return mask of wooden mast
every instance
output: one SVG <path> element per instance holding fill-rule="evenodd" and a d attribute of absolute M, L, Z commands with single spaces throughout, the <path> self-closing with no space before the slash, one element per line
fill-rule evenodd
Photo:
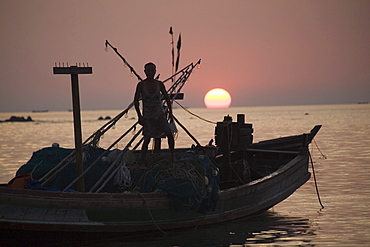
<path fill-rule="evenodd" d="M 72 99 L 73 107 L 74 129 L 75 142 L 76 164 L 77 176 L 83 175 L 82 140 L 81 123 L 80 108 L 79 91 L 78 74 L 92 74 L 92 67 L 78 67 L 76 63 L 76 66 L 64 67 L 54 67 L 53 70 L 54 74 L 71 74 Z M 81 176 L 77 183 L 77 187 L 78 191 L 83 192 L 85 191 L 84 184 L 84 178 L 85 177 Z"/>

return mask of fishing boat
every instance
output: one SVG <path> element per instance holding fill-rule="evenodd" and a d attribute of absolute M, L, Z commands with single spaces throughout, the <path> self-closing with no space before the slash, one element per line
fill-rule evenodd
<path fill-rule="evenodd" d="M 217 223 L 257 214 L 267 210 L 288 197 L 311 177 L 308 170 L 309 158 L 308 143 L 303 140 L 313 137 L 312 133 L 305 135 L 301 135 L 303 146 L 298 150 L 294 151 L 246 148 L 232 151 L 228 154 L 218 154 L 214 160 L 220 171 L 219 198 L 213 211 L 200 213 L 189 209 L 182 210 L 174 208 L 169 197 L 160 193 L 143 193 L 136 191 L 130 191 L 122 193 L 95 193 L 50 191 L 12 188 L 2 185 L 0 189 L 0 227 L 6 229 L 17 229 L 37 231 L 99 232 L 128 232 L 165 230 L 189 227 L 195 227 L 199 225 Z M 243 179 L 234 179 L 238 176 L 244 177 L 240 166 L 247 164 L 250 169 L 250 181 L 245 183 Z M 233 168 L 237 173 L 223 176 L 222 172 L 226 172 L 226 165 L 234 166 Z M 230 164 L 223 163 L 226 157 L 231 160 Z M 186 150 L 177 150 L 179 154 Z"/>
<path fill-rule="evenodd" d="M 321 126 L 317 125 L 308 133 L 253 143 L 253 124 L 245 123 L 244 114 L 237 114 L 237 121 L 233 121 L 232 116 L 227 116 L 215 125 L 215 134 L 208 143 L 202 145 L 175 116 L 176 123 L 193 139 L 188 148 L 179 148 L 175 150 L 178 161 L 168 163 L 169 151 L 160 147 L 161 140 L 156 138 L 153 153 L 150 157 L 148 169 L 142 170 L 137 167 L 137 161 L 141 151 L 137 149 L 142 141 L 138 121 L 133 125 L 105 150 L 98 145 L 101 136 L 114 126 L 134 104 L 130 104 L 126 109 L 106 123 L 82 143 L 83 158 L 82 173 L 78 170 L 77 150 L 60 148 L 57 144 L 35 152 L 29 162 L 19 169 L 15 178 L 7 184 L 0 185 L 0 229 L 45 232 L 91 233 L 125 233 L 163 231 L 184 228 L 191 228 L 228 221 L 257 214 L 267 210 L 290 196 L 310 178 L 309 165 L 310 156 L 309 145 Z M 164 81 L 174 81 L 167 91 L 173 101 L 179 98 L 180 92 L 193 70 L 200 65 L 200 61 L 190 64 Z M 135 134 L 122 150 L 112 149 L 121 139 L 136 128 Z"/>

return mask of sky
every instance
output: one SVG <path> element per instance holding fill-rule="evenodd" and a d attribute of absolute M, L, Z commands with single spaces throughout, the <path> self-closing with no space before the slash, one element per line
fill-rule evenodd
<path fill-rule="evenodd" d="M 110 41 L 143 78 L 143 64 L 154 61 L 163 81 L 171 75 L 171 38 L 168 28 L 173 27 L 175 44 L 180 33 L 182 37 L 180 68 L 202 59 L 201 68 L 193 73 L 183 89 L 185 97 L 181 103 L 188 107 L 204 107 L 204 95 L 213 88 L 223 88 L 231 94 L 233 107 L 321 104 L 348 104 L 370 101 L 370 0 L 235 0 L 231 1 L 209 0 L 138 0 L 70 0 L 0 0 L 0 112 L 43 110 L 67 110 L 72 108 L 70 75 L 53 75 L 53 65 L 65 62 L 71 65 L 87 63 L 93 68 L 93 75 L 79 75 L 81 110 L 100 110 L 123 109 L 132 102 L 137 80 L 123 64 L 113 50 L 105 51 L 105 40 Z"/>

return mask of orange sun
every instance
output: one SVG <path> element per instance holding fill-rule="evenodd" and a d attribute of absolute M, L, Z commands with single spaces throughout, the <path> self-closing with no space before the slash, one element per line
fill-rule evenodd
<path fill-rule="evenodd" d="M 231 104 L 231 97 L 229 93 L 225 90 L 221 88 L 215 88 L 207 92 L 204 99 L 204 103 L 207 108 L 228 108 Z"/>

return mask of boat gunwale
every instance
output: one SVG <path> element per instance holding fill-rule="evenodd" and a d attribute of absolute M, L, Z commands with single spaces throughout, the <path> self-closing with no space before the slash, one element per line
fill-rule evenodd
<path fill-rule="evenodd" d="M 163 203 L 167 204 L 169 201 L 168 195 L 151 192 L 147 192 L 143 193 L 134 191 L 130 192 L 116 193 L 105 193 L 73 192 L 51 191 L 34 190 L 13 188 L 5 187 L 3 183 L 0 187 L 0 195 L 3 196 L 11 195 L 14 199 L 14 196 L 25 198 L 32 198 L 35 200 L 50 200 L 63 202 L 64 201 L 80 201 L 83 203 L 91 203 L 92 201 L 96 201 L 102 203 L 102 201 L 106 200 L 110 202 L 115 201 L 119 202 L 123 201 L 140 202 L 144 201 L 148 203 L 154 202 L 158 206 Z M 237 197 L 240 192 L 249 188 L 258 187 L 259 190 L 270 186 L 269 181 L 273 181 L 275 177 L 283 173 L 296 165 L 309 156 L 306 154 L 302 154 L 298 153 L 292 160 L 278 168 L 277 170 L 263 177 L 241 185 L 226 189 L 220 190 L 220 196 L 219 200 L 224 200 L 230 198 Z M 260 150 L 252 150 L 255 151 L 262 151 Z"/>
<path fill-rule="evenodd" d="M 278 168 L 277 170 L 261 178 L 257 179 L 245 184 L 238 186 L 222 190 L 220 190 L 220 200 L 229 199 L 235 197 L 237 197 L 240 192 L 241 191 L 249 188 L 258 187 L 258 191 L 259 190 L 270 187 L 270 181 L 274 182 L 276 177 L 281 175 L 295 166 L 296 166 L 301 163 L 301 161 L 308 158 L 308 154 L 297 154 L 297 156 L 292 159 L 292 160 Z"/>
<path fill-rule="evenodd" d="M 194 212 L 191 217 L 180 220 L 181 221 L 170 219 L 165 220 L 157 218 L 151 220 L 141 221 L 100 221 L 94 220 L 77 222 L 77 221 L 62 222 L 56 221 L 45 221 L 18 219 L 0 219 L 0 224 L 1 228 L 33 230 L 41 231 L 98 232 L 138 232 L 157 231 L 159 226 L 162 229 L 169 229 L 193 227 L 197 225 L 211 224 L 223 222 L 260 213 L 261 212 L 267 210 L 291 195 L 297 189 L 305 183 L 310 178 L 310 174 L 307 169 L 308 161 L 309 154 L 308 150 L 303 152 L 296 152 L 296 156 L 273 172 L 266 176 L 243 185 L 238 186 L 220 191 L 220 196 L 218 205 L 215 210 L 204 215 Z M 170 203 L 168 196 L 156 193 L 92 193 L 43 191 L 19 189 L 0 187 L 0 199 L 4 202 L 9 202 L 12 206 L 22 201 L 29 200 L 26 207 L 35 206 L 47 207 L 52 204 L 52 208 L 63 210 L 75 209 L 79 212 L 88 212 L 84 210 L 104 210 L 115 209 L 136 208 L 140 211 L 150 212 L 152 210 L 162 210 L 169 209 Z M 265 191 L 281 183 L 285 183 L 281 176 L 290 176 L 295 173 L 294 179 L 283 185 L 284 189 L 275 194 L 271 197 L 261 198 L 262 200 L 252 204 L 243 206 L 225 209 L 222 205 L 230 200 L 235 200 Z"/>

